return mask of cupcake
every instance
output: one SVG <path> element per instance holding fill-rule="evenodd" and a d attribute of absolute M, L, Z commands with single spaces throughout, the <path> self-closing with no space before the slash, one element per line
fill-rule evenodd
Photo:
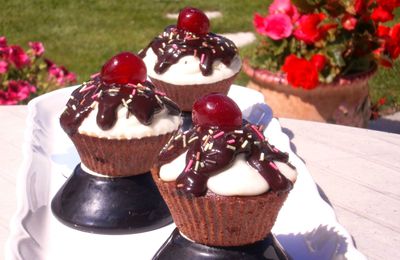
<path fill-rule="evenodd" d="M 162 93 L 155 90 L 155 88 L 147 79 L 145 64 L 140 58 L 130 52 L 123 52 L 113 57 L 104 64 L 100 73 L 73 91 L 64 111 L 60 118 L 60 123 L 63 129 L 69 136 L 76 147 L 82 162 L 81 167 L 87 172 L 114 177 L 121 176 L 132 176 L 149 171 L 162 147 L 180 126 L 180 111 L 176 104 Z"/>
<path fill-rule="evenodd" d="M 195 102 L 192 113 L 195 126 L 188 131 L 176 133 L 162 150 L 159 156 L 158 165 L 152 169 L 153 178 L 169 208 L 175 223 L 182 235 L 197 243 L 209 246 L 220 246 L 225 247 L 247 245 L 263 239 L 270 233 L 279 211 L 283 204 L 296 179 L 297 174 L 294 168 L 288 161 L 288 154 L 281 152 L 268 142 L 263 135 L 260 127 L 246 123 L 242 123 L 242 114 L 236 103 L 226 96 L 221 94 L 209 94 Z"/>
<path fill-rule="evenodd" d="M 139 56 L 142 57 L 148 69 L 148 75 L 152 82 L 178 104 L 182 111 L 191 111 L 192 106 L 196 99 L 208 93 L 215 92 L 227 93 L 235 77 L 241 69 L 241 62 L 237 48 L 233 42 L 228 39 L 216 34 L 209 32 L 210 23 L 207 17 L 201 10 L 195 8 L 187 7 L 180 12 L 178 19 L 177 25 L 170 25 L 145 48 L 139 52 Z"/>

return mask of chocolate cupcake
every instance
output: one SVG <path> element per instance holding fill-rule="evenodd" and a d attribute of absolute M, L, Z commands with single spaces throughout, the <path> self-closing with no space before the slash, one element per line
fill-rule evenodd
<path fill-rule="evenodd" d="M 281 152 L 269 143 L 263 135 L 260 127 L 246 123 L 242 124 L 242 116 L 239 108 L 231 99 L 221 94 L 209 94 L 198 100 L 193 106 L 193 119 L 195 126 L 188 131 L 175 134 L 161 152 L 159 156 L 158 165 L 152 169 L 153 178 L 169 208 L 174 221 L 182 235 L 193 241 L 204 245 L 226 247 L 247 245 L 264 239 L 271 231 L 279 211 L 283 204 L 296 179 L 297 174 L 294 168 L 288 161 L 288 154 Z"/>
<path fill-rule="evenodd" d="M 187 7 L 181 11 L 178 18 L 177 25 L 170 25 L 145 48 L 139 52 L 139 56 L 142 57 L 148 69 L 148 74 L 152 82 L 178 104 L 182 111 L 191 111 L 192 106 L 196 99 L 206 94 L 213 92 L 220 92 L 226 94 L 241 68 L 241 62 L 237 48 L 233 42 L 228 39 L 216 34 L 209 32 L 210 23 L 207 17 L 202 11 L 195 8 Z"/>
<path fill-rule="evenodd" d="M 140 174 L 148 171 L 154 163 L 158 153 L 174 132 L 180 127 L 180 111 L 176 104 L 163 94 L 155 90 L 154 86 L 147 80 L 145 65 L 141 59 L 133 54 L 125 52 L 112 57 L 103 67 L 100 74 L 85 82 L 73 92 L 60 119 L 61 126 L 71 139 L 76 147 L 82 162 L 81 166 L 87 172 L 110 176 L 130 176 Z"/>

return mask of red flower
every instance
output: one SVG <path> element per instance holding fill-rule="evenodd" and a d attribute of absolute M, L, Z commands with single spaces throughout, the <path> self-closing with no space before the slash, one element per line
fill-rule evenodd
<path fill-rule="evenodd" d="M 29 82 L 22 80 L 14 81 L 16 80 L 11 80 L 8 82 L 8 86 L 7 91 L 0 90 L 0 105 L 13 105 L 28 98 L 30 94 L 36 92 L 36 87 L 30 84 Z"/>
<path fill-rule="evenodd" d="M 382 106 L 386 104 L 386 97 L 383 97 L 379 99 L 378 102 L 379 105 Z"/>
<path fill-rule="evenodd" d="M 16 45 L 13 45 L 8 48 L 7 58 L 14 64 L 16 68 L 20 69 L 28 64 L 29 64 L 30 60 L 28 56 L 25 52 L 21 47 Z"/>
<path fill-rule="evenodd" d="M 319 71 L 323 70 L 324 66 L 325 67 L 327 60 L 325 56 L 321 54 L 314 54 L 310 61 L 317 69 Z"/>
<path fill-rule="evenodd" d="M 355 0 L 354 7 L 357 14 L 363 14 L 365 13 L 367 9 L 366 6 L 367 8 L 366 1 L 364 0 Z"/>
<path fill-rule="evenodd" d="M 45 50 L 43 44 L 40 42 L 29 42 L 29 46 L 31 47 L 33 54 L 37 57 L 38 57 L 42 56 Z"/>
<path fill-rule="evenodd" d="M 0 74 L 5 74 L 8 70 L 8 63 L 6 61 L 0 60 Z"/>
<path fill-rule="evenodd" d="M 357 19 L 353 16 L 347 13 L 347 14 L 344 15 L 341 21 L 343 28 L 349 31 L 350 31 L 354 30 L 357 24 Z"/>
<path fill-rule="evenodd" d="M 390 38 L 387 42 L 386 44 L 386 48 L 388 51 L 392 59 L 395 59 L 399 57 L 400 53 L 400 24 L 396 24 L 391 30 L 390 34 Z"/>
<path fill-rule="evenodd" d="M 287 79 L 290 84 L 295 87 L 301 87 L 305 89 L 311 89 L 315 88 L 318 84 L 318 70 L 314 63 L 305 59 L 299 58 L 296 55 L 292 54 L 286 57 L 285 62 L 282 69 L 287 75 Z"/>
<path fill-rule="evenodd" d="M 378 6 L 378 7 L 374 9 L 371 15 L 371 19 L 376 22 L 382 22 L 382 23 L 393 20 L 394 16 L 392 12 L 386 9 L 381 6 Z"/>
<path fill-rule="evenodd" d="M 321 23 L 325 17 L 325 15 L 321 13 L 322 14 L 310 14 L 301 16 L 297 23 L 297 27 L 294 32 L 294 36 L 299 40 L 301 40 L 308 44 L 311 44 L 316 42 L 322 39 L 325 33 L 325 29 L 320 26 Z"/>
<path fill-rule="evenodd" d="M 379 25 L 377 29 L 377 36 L 381 38 L 384 38 L 389 36 L 391 28 L 390 27 L 382 26 L 384 25 Z"/>
<path fill-rule="evenodd" d="M 398 0 L 377 0 L 377 5 L 391 12 L 396 8 L 400 6 L 400 1 Z"/>
<path fill-rule="evenodd" d="M 263 17 L 258 14 L 255 14 L 253 22 L 256 29 L 258 33 L 262 35 L 266 35 L 274 40 L 280 40 L 288 37 L 292 34 L 293 26 L 291 20 L 289 16 L 285 14 L 276 14 L 268 15 L 267 17 Z"/>

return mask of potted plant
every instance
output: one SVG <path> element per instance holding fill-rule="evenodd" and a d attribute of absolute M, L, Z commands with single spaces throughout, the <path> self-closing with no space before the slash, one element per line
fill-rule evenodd
<path fill-rule="evenodd" d="M 266 17 L 256 13 L 253 21 L 259 40 L 252 57 L 245 60 L 243 67 L 244 72 L 250 76 L 249 87 L 261 91 L 264 95 L 267 103 L 277 116 L 335 123 L 363 127 L 367 125 L 370 115 L 370 105 L 368 91 L 368 81 L 380 65 L 391 68 L 393 61 L 400 55 L 400 23 L 390 27 L 386 23 L 394 18 L 393 11 L 400 6 L 400 1 L 394 0 L 343 0 L 339 1 L 331 0 L 274 0 L 270 6 Z"/>

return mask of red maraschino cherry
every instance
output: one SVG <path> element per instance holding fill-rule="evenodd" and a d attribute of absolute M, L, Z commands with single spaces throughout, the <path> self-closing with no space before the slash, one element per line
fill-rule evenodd
<path fill-rule="evenodd" d="M 230 98 L 223 94 L 219 93 L 212 93 L 204 96 L 200 98 L 194 103 L 192 111 L 192 119 L 194 124 L 196 125 L 208 127 L 212 126 L 216 126 L 225 129 L 234 129 L 242 126 L 242 114 L 240 109 L 236 103 Z"/>
<path fill-rule="evenodd" d="M 196 8 L 190 7 L 186 7 L 180 11 L 177 23 L 177 28 L 179 29 L 188 31 L 198 35 L 203 35 L 208 33 L 209 32 L 210 24 L 208 17 L 206 16 L 204 12 Z"/>
<path fill-rule="evenodd" d="M 147 72 L 146 67 L 144 63 L 141 58 L 132 53 L 128 52 L 123 52 L 114 56 L 104 64 L 101 70 L 101 77 L 104 82 L 108 84 L 126 84 L 130 83 L 132 84 L 136 84 L 144 82 L 147 78 Z"/>

